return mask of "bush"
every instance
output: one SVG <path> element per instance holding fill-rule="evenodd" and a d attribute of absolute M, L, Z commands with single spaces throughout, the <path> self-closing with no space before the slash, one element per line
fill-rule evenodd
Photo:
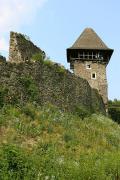
<path fill-rule="evenodd" d="M 63 138 L 66 143 L 72 140 L 73 138 L 71 134 L 69 133 L 65 133 Z"/>
<path fill-rule="evenodd" d="M 33 77 L 28 76 L 26 77 L 21 77 L 20 80 L 21 85 L 24 87 L 24 95 L 27 95 L 24 97 L 27 97 L 29 101 L 33 101 L 31 102 L 36 101 L 39 99 L 39 90 L 36 84 L 36 82 L 31 78 Z"/>
<path fill-rule="evenodd" d="M 35 161 L 33 164 L 32 159 L 29 158 L 29 154 L 28 154 L 19 147 L 18 147 L 11 145 L 3 145 L 5 146 L 1 147 L 0 158 L 0 179 L 3 180 L 7 179 L 12 180 L 19 180 L 24 179 L 28 180 L 30 179 L 34 179 L 36 171 L 35 165 Z"/>
<path fill-rule="evenodd" d="M 35 53 L 37 54 L 33 54 L 32 58 L 31 58 L 33 62 L 42 62 L 43 64 L 45 56 L 43 53 Z"/>
<path fill-rule="evenodd" d="M 0 87 L 0 108 L 3 107 L 6 102 L 7 98 L 6 98 L 8 94 L 8 90 L 9 89 Z"/>
<path fill-rule="evenodd" d="M 30 104 L 27 104 L 21 109 L 22 113 L 23 113 L 27 116 L 31 118 L 33 120 L 34 120 L 36 116 L 35 111 L 35 107 Z"/>
<path fill-rule="evenodd" d="M 48 66 L 48 67 L 52 67 L 54 63 L 50 60 L 48 59 L 47 58 L 44 62 L 44 64 Z"/>
<path fill-rule="evenodd" d="M 66 72 L 66 68 L 65 70 L 64 66 L 62 66 L 58 65 L 56 71 L 58 73 L 64 75 Z"/>
<path fill-rule="evenodd" d="M 108 112 L 111 118 L 115 121 L 119 123 L 120 123 L 120 101 L 116 99 L 113 101 L 110 100 L 108 104 Z"/>
<path fill-rule="evenodd" d="M 89 112 L 85 107 L 80 106 L 76 106 L 75 109 L 74 113 L 78 115 L 82 120 L 86 117 L 90 116 L 91 112 L 90 114 L 90 110 Z"/>

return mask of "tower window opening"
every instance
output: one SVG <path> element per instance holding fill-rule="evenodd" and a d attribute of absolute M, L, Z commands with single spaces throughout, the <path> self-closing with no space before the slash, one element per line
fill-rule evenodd
<path fill-rule="evenodd" d="M 91 69 L 91 64 L 86 64 L 86 69 Z"/>
<path fill-rule="evenodd" d="M 99 59 L 103 60 L 103 56 L 102 53 L 99 53 Z"/>
<path fill-rule="evenodd" d="M 98 57 L 98 54 L 96 52 L 95 59 L 99 58 Z"/>
<path fill-rule="evenodd" d="M 91 75 L 91 79 L 96 79 L 96 73 L 92 73 Z"/>

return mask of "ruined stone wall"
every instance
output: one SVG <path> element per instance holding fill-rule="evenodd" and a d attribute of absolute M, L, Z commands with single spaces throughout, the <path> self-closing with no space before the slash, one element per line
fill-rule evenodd
<path fill-rule="evenodd" d="M 101 97 L 96 90 L 92 89 L 87 81 L 65 70 L 64 71 L 56 64 L 51 66 L 48 62 L 47 66 L 44 62 L 32 62 L 31 59 L 34 54 L 41 53 L 45 57 L 45 53 L 39 48 L 32 43 L 29 38 L 24 35 L 17 33 L 11 32 L 10 35 L 9 59 L 8 63 L 0 65 L 0 84 L 8 88 L 8 99 L 11 101 L 18 101 L 19 103 L 23 103 L 28 101 L 28 99 L 31 99 L 42 105 L 49 102 L 59 107 L 64 110 L 74 111 L 75 107 L 83 106 L 89 110 L 101 112 L 105 112 L 105 109 L 103 101 Z M 76 68 L 75 74 L 79 75 L 80 72 L 79 65 Z M 85 78 L 82 70 L 81 77 Z M 36 92 L 36 97 L 35 95 Z"/>
<path fill-rule="evenodd" d="M 33 97 L 34 93 L 38 93 L 36 97 L 38 98 L 34 100 L 41 105 L 45 104 L 46 103 L 50 103 L 55 105 L 63 110 L 70 111 L 74 111 L 75 107 L 79 107 L 82 106 L 89 110 L 93 110 L 92 111 L 105 113 L 105 109 L 104 104 L 100 95 L 96 91 L 92 89 L 87 81 L 81 78 L 76 76 L 68 71 L 67 70 L 61 71 L 60 67 L 56 64 L 55 64 L 51 66 L 50 64 L 46 65 L 45 64 L 41 62 L 37 62 L 33 63 L 32 62 L 28 62 L 26 63 L 19 63 L 15 64 L 15 63 L 0 64 L 0 84 L 2 84 L 2 88 L 7 86 L 9 96 L 7 98 L 11 101 L 12 99 L 21 103 L 27 102 L 29 98 Z M 31 84 L 31 81 L 35 83 Z"/>
<path fill-rule="evenodd" d="M 10 40 L 9 55 L 9 60 L 10 62 L 14 62 L 16 63 L 30 61 L 30 60 L 33 55 L 34 54 L 39 53 L 43 53 L 43 55 L 45 55 L 43 51 L 31 42 L 27 36 L 17 33 L 13 32 L 11 32 L 10 35 Z"/>
<path fill-rule="evenodd" d="M 97 89 L 100 95 L 101 95 L 106 106 L 107 107 L 108 100 L 107 83 L 106 72 L 106 68 L 105 64 L 100 63 L 96 63 L 89 61 L 86 61 L 82 62 L 75 62 L 74 67 L 74 71 L 75 75 L 79 76 L 86 79 L 89 83 L 91 87 Z M 95 73 L 96 74 L 96 78 L 94 79 L 92 79 L 92 73 Z M 87 68 L 87 65 L 90 65 L 90 68 Z"/>

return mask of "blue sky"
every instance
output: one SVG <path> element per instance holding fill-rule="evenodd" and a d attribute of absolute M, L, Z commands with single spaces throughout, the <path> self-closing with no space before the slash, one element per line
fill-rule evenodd
<path fill-rule="evenodd" d="M 47 53 L 47 54 L 52 60 L 62 64 L 67 68 L 69 68 L 69 64 L 67 64 L 66 55 L 66 48 L 70 47 L 78 37 L 83 30 L 87 27 L 92 27 L 101 38 L 109 47 L 114 49 L 114 53 L 109 64 L 107 68 L 107 72 L 109 92 L 109 99 L 113 99 L 115 98 L 120 99 L 120 50 L 120 25 L 119 21 L 120 15 L 120 0 L 57 0 L 1 0 L 0 13 L 0 52 L 3 54 L 7 54 L 9 41 L 9 31 L 15 31 L 23 33 L 29 36 L 32 41 Z"/>

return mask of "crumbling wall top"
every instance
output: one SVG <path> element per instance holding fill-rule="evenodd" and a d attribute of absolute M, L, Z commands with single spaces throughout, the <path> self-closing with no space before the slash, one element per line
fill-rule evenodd
<path fill-rule="evenodd" d="M 14 62 L 16 63 L 30 61 L 33 55 L 34 54 L 39 53 L 43 53 L 43 55 L 45 55 L 44 51 L 43 51 L 38 47 L 31 42 L 28 36 L 18 33 L 14 32 L 10 32 L 10 39 L 9 54 L 9 60 L 10 62 Z"/>

